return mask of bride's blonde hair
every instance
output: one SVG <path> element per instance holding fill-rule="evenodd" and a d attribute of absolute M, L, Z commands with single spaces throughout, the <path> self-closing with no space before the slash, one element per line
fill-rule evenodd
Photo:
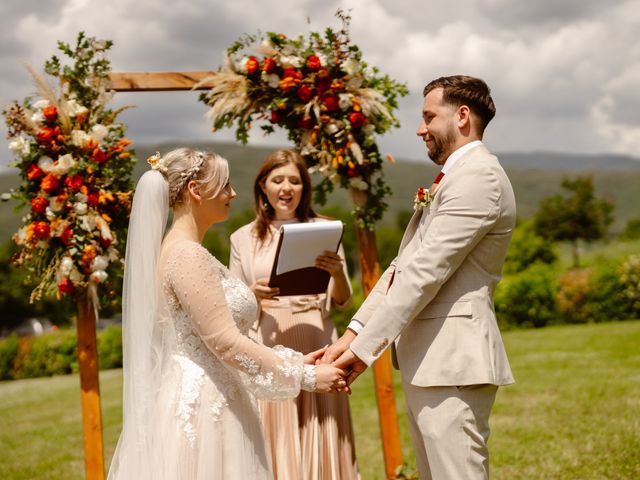
<path fill-rule="evenodd" d="M 160 170 L 167 180 L 169 187 L 169 207 L 174 208 L 184 205 L 186 188 L 189 181 L 194 180 L 198 186 L 202 196 L 208 198 L 216 197 L 223 189 L 229 181 L 229 169 L 227 160 L 214 152 L 205 152 L 183 147 L 171 151 L 164 155 L 160 161 L 163 166 Z"/>

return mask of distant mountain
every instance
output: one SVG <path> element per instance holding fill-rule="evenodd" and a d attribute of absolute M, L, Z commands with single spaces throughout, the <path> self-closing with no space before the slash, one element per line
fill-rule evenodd
<path fill-rule="evenodd" d="M 573 154 L 553 152 L 532 152 L 528 153 L 512 152 L 497 153 L 502 166 L 542 170 L 581 171 L 640 171 L 640 158 L 636 158 L 624 155 L 608 154 Z"/>
<path fill-rule="evenodd" d="M 516 197 L 519 216 L 530 217 L 537 210 L 540 200 L 546 196 L 562 192 L 560 185 L 563 176 L 573 176 L 581 174 L 593 175 L 597 193 L 611 199 L 615 204 L 615 218 L 614 229 L 621 230 L 630 218 L 637 218 L 640 214 L 637 207 L 640 203 L 640 159 L 618 155 L 578 155 L 548 152 L 516 153 L 505 152 L 498 155 L 513 185 Z M 202 143 L 186 142 L 180 145 L 216 151 L 229 160 L 232 183 L 239 196 L 232 205 L 232 215 L 252 207 L 252 190 L 254 175 L 263 160 L 275 147 L 263 147 L 243 146 L 236 143 Z M 394 222 L 398 212 L 412 209 L 413 197 L 417 187 L 430 184 L 438 169 L 426 158 L 420 162 L 399 160 L 396 164 L 386 164 L 384 168 L 386 178 L 393 190 L 393 194 L 388 200 L 389 208 L 383 220 L 384 224 Z M 0 207 L 0 244 L 19 226 L 21 214 L 14 211 L 14 202 L 1 202 Z M 143 160 L 157 150 L 164 153 L 180 144 L 172 142 L 156 145 L 136 145 L 136 153 L 139 160 L 134 172 L 136 180 L 148 167 Z M 0 194 L 20 184 L 15 170 L 0 172 Z M 329 197 L 328 205 L 349 205 L 350 201 L 341 189 Z"/>

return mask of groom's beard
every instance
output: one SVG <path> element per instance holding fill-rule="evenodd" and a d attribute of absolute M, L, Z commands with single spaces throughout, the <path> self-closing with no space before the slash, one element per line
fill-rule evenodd
<path fill-rule="evenodd" d="M 453 151 L 453 146 L 455 143 L 455 135 L 452 129 L 448 129 L 443 137 L 434 135 L 431 133 L 429 134 L 432 140 L 431 148 L 427 143 L 428 154 L 431 160 L 437 165 L 444 165 L 447 159 Z"/>

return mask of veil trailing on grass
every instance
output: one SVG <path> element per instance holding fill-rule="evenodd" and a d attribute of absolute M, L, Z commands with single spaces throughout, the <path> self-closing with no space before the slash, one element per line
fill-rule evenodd
<path fill-rule="evenodd" d="M 151 170 L 144 173 L 137 185 L 130 220 L 126 248 L 123 293 L 123 418 L 122 431 L 109 471 L 108 479 L 147 479 L 151 470 L 149 466 L 152 439 L 150 435 L 153 420 L 151 416 L 152 398 L 159 384 L 159 367 L 162 339 L 158 321 L 158 311 L 160 288 L 157 272 L 160 250 L 169 211 L 169 200 L 168 183 L 159 171 Z"/>

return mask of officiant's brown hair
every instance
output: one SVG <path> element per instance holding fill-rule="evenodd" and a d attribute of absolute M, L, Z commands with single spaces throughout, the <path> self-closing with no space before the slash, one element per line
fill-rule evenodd
<path fill-rule="evenodd" d="M 300 154 L 293 150 L 287 150 L 281 149 L 273 152 L 265 159 L 258 172 L 254 182 L 254 196 L 256 215 L 255 231 L 261 244 L 266 240 L 269 232 L 269 227 L 275 216 L 275 212 L 263 190 L 267 178 L 274 169 L 290 164 L 296 165 L 303 185 L 300 202 L 296 209 L 296 217 L 301 222 L 305 222 L 317 216 L 311 207 L 312 187 L 311 179 L 304 161 Z"/>

